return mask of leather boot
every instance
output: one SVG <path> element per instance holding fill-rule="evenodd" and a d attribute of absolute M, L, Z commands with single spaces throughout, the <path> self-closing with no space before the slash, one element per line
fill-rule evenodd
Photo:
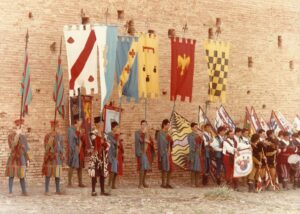
<path fill-rule="evenodd" d="M 287 183 L 288 182 L 283 180 L 282 182 L 282 186 L 284 190 L 289 190 Z"/>
<path fill-rule="evenodd" d="M 196 187 L 200 187 L 199 182 L 200 176 L 200 172 L 196 172 L 195 175 L 195 185 Z"/>
<path fill-rule="evenodd" d="M 68 187 L 72 187 L 72 182 L 73 168 L 70 167 L 68 171 Z"/>
<path fill-rule="evenodd" d="M 112 184 L 112 189 L 116 189 L 116 185 L 114 184 L 116 184 L 116 180 L 117 174 L 114 173 L 113 175 Z"/>
<path fill-rule="evenodd" d="M 193 187 L 195 184 L 195 178 L 196 180 L 195 176 L 195 172 L 193 171 L 191 171 L 191 186 Z"/>
<path fill-rule="evenodd" d="M 167 172 L 167 180 L 166 187 L 170 189 L 172 189 L 174 188 L 170 185 L 171 173 L 172 172 Z"/>
<path fill-rule="evenodd" d="M 204 174 L 203 176 L 202 183 L 204 186 L 208 184 L 208 176 Z"/>
<path fill-rule="evenodd" d="M 166 176 L 166 172 L 164 171 L 162 171 L 162 175 L 161 176 L 162 182 L 161 186 L 162 188 L 166 188 L 165 178 Z"/>
<path fill-rule="evenodd" d="M 144 172 L 142 171 L 140 171 L 139 174 L 139 183 L 138 188 L 141 188 L 139 189 L 143 188 L 143 183 L 142 185 L 143 180 L 143 176 Z"/>
<path fill-rule="evenodd" d="M 111 187 L 113 178 L 113 172 L 110 172 L 109 175 L 108 183 L 108 187 Z"/>
<path fill-rule="evenodd" d="M 255 192 L 254 185 L 254 183 L 250 182 L 248 184 L 248 192 Z"/>
<path fill-rule="evenodd" d="M 143 178 L 143 186 L 144 188 L 148 188 L 149 187 L 146 183 L 146 175 L 147 171 L 144 171 Z"/>
<path fill-rule="evenodd" d="M 79 185 L 78 186 L 83 188 L 86 187 L 83 183 L 82 180 L 82 168 L 78 168 L 77 172 Z"/>

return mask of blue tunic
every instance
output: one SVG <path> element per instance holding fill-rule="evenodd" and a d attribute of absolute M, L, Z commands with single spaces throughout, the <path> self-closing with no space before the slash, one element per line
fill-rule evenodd
<path fill-rule="evenodd" d="M 188 139 L 189 147 L 189 158 L 191 162 L 190 170 L 193 171 L 199 172 L 201 171 L 200 156 L 201 145 L 200 142 L 196 142 L 197 137 L 199 137 L 198 135 L 194 133 L 190 133 L 187 138 Z"/>
<path fill-rule="evenodd" d="M 76 168 L 76 169 L 79 168 L 79 162 L 80 143 L 80 139 L 77 135 L 76 133 L 76 129 L 74 126 L 70 126 L 68 130 L 68 144 L 69 148 L 68 165 L 69 167 Z"/>
<path fill-rule="evenodd" d="M 136 156 L 139 160 L 140 166 L 140 170 L 149 170 L 150 168 L 149 162 L 147 154 L 145 150 L 146 145 L 145 140 L 145 134 L 140 131 L 136 131 L 135 134 L 135 154 Z"/>
<path fill-rule="evenodd" d="M 166 171 L 170 171 L 170 154 L 171 146 L 167 138 L 168 134 L 163 131 L 159 131 L 157 138 L 159 154 L 160 154 L 161 170 Z"/>
<path fill-rule="evenodd" d="M 113 133 L 111 132 L 109 132 L 107 138 L 110 145 L 109 148 L 108 156 L 108 160 L 111 166 L 111 172 L 118 174 L 118 160 L 117 156 L 118 144 L 118 140 L 116 139 L 115 138 Z"/>

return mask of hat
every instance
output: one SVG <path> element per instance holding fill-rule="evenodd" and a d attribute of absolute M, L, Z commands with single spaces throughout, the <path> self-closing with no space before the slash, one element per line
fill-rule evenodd
<path fill-rule="evenodd" d="M 60 124 L 58 123 L 60 122 L 51 120 L 50 123 L 51 127 L 57 126 L 56 127 Z"/>
<path fill-rule="evenodd" d="M 101 122 L 101 117 L 99 115 L 98 117 L 94 117 L 94 123 L 96 124 Z"/>
<path fill-rule="evenodd" d="M 22 124 L 24 124 L 24 120 L 22 119 L 18 119 L 14 121 L 15 125 L 18 126 Z"/>

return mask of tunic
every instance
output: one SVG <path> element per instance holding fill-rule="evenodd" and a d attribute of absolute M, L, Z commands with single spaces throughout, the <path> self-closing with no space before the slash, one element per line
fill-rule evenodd
<path fill-rule="evenodd" d="M 157 138 L 159 154 L 160 155 L 159 160 L 160 165 L 159 169 L 160 169 L 167 172 L 172 171 L 173 171 L 173 164 L 171 152 L 172 150 L 173 142 L 171 136 L 161 130 L 162 131 L 159 131 Z"/>
<path fill-rule="evenodd" d="M 20 178 L 25 178 L 26 176 L 26 167 L 27 161 L 29 161 L 30 160 L 29 155 L 29 145 L 28 145 L 26 136 L 22 134 L 18 135 L 15 133 L 13 133 L 8 136 L 8 142 L 10 150 L 11 150 L 8 159 L 6 169 L 6 176 L 10 177 L 14 177 L 16 176 Z"/>
<path fill-rule="evenodd" d="M 146 134 L 141 132 L 142 131 L 136 131 L 135 134 L 135 153 L 137 160 L 137 169 L 138 171 L 143 170 L 141 171 L 148 170 L 150 169 L 150 167 L 147 152 L 148 147 L 146 141 L 145 143 Z"/>
<path fill-rule="evenodd" d="M 202 140 L 200 136 L 192 132 L 192 133 L 189 134 L 187 138 L 188 139 L 189 147 L 189 159 L 191 163 L 190 168 L 191 171 L 201 172 L 201 161 L 200 157 L 202 144 Z"/>
<path fill-rule="evenodd" d="M 49 133 L 45 136 L 44 141 L 44 149 L 45 149 L 43 166 L 42 170 L 42 174 L 46 176 L 47 177 L 61 177 L 62 173 L 62 166 L 64 158 L 64 154 L 63 137 L 59 134 L 54 135 L 51 133 Z"/>
<path fill-rule="evenodd" d="M 80 135 L 80 134 L 73 125 L 68 129 L 68 165 L 69 167 L 78 169 L 80 166 L 80 158 L 79 156 L 81 148 Z"/>

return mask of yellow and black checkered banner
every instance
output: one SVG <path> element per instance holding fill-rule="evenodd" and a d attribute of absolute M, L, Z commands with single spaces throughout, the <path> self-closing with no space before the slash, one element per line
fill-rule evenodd
<path fill-rule="evenodd" d="M 229 51 L 230 47 L 229 43 L 219 41 L 209 40 L 205 42 L 204 46 L 206 54 L 206 58 L 208 67 L 209 81 L 208 90 L 209 100 L 213 102 L 219 100 L 217 99 L 221 99 L 221 102 L 225 102 L 226 98 L 226 92 L 228 72 L 229 58 Z"/>

